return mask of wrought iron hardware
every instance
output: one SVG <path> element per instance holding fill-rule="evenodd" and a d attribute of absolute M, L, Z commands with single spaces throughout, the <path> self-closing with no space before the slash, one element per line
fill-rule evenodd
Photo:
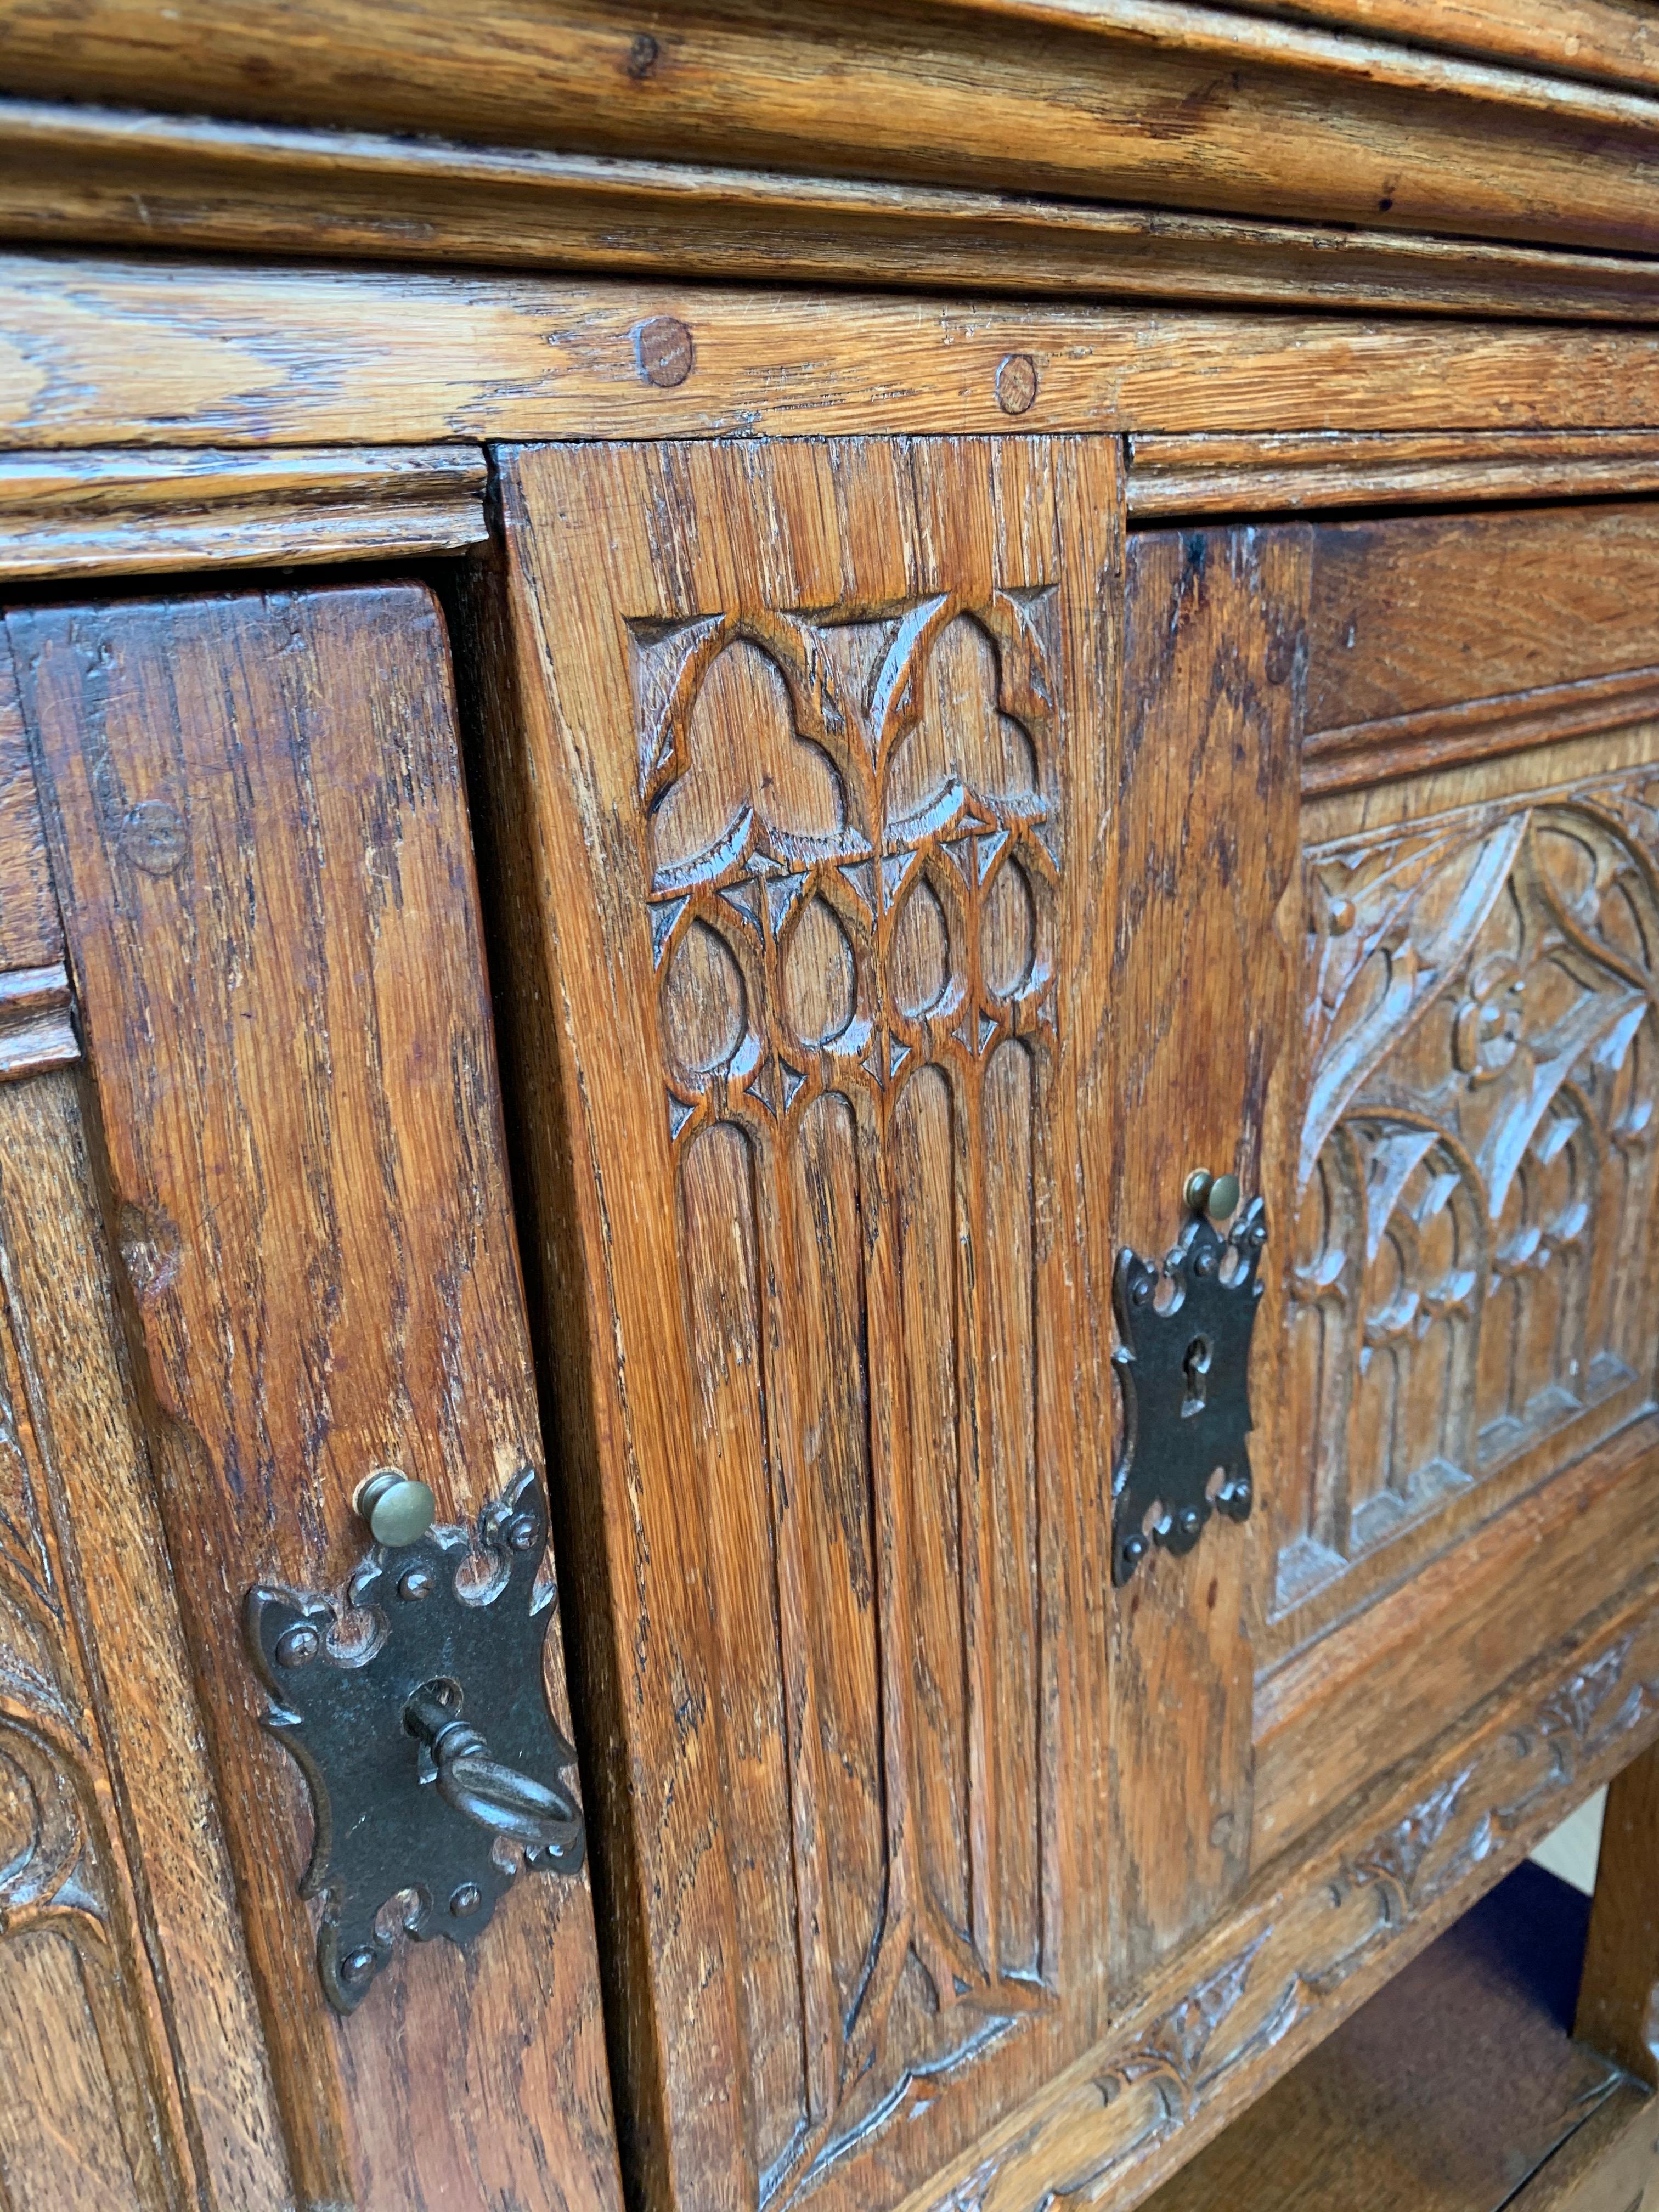
<path fill-rule="evenodd" d="M 300 1894 L 325 1899 L 316 1952 L 324 1990 L 337 2012 L 354 2012 L 392 1951 L 395 1932 L 470 1944 L 523 1865 L 571 1875 L 585 1855 L 581 1811 L 561 1778 L 575 1754 L 547 1712 L 541 1650 L 553 1614 L 551 1586 L 536 1587 L 548 1528 L 539 1482 L 528 1469 L 480 1516 L 475 1540 L 463 1527 L 435 1527 L 401 1547 L 375 1542 L 348 1583 L 343 1600 L 264 1586 L 248 1592 L 246 1624 L 255 1661 L 273 1699 L 264 1723 L 301 1765 L 312 1796 L 315 1843 Z"/>
<path fill-rule="evenodd" d="M 1114 1279 L 1114 1302 L 1121 1345 L 1113 1354 L 1123 1386 L 1127 1447 L 1114 1485 L 1113 1580 L 1120 1587 L 1129 1580 L 1154 1543 L 1178 1554 L 1192 1551 L 1214 1512 L 1240 1522 L 1250 1515 L 1254 1492 L 1249 1455 L 1249 1361 L 1255 1313 L 1263 1289 L 1257 1270 L 1267 1233 L 1261 1199 L 1252 1200 L 1231 1230 L 1224 1232 L 1206 1212 L 1190 1221 L 1164 1264 L 1170 1293 L 1159 1308 L 1159 1269 L 1131 1249 L 1119 1252 Z M 1206 1175 L 1201 1198 L 1189 1179 L 1188 1203 L 1204 1204 L 1212 1187 Z"/>

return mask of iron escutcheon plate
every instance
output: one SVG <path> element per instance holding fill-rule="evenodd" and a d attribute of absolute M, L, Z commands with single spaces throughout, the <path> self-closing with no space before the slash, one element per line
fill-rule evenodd
<path fill-rule="evenodd" d="M 1224 1235 L 1206 1215 L 1191 1221 L 1164 1263 L 1171 1294 L 1160 1310 L 1158 1267 L 1128 1249 L 1119 1252 L 1114 1279 L 1114 1303 L 1121 1344 L 1114 1355 L 1124 1393 L 1127 1448 L 1114 1487 L 1113 1581 L 1120 1587 L 1129 1580 L 1154 1543 L 1180 1555 L 1192 1551 L 1215 1511 L 1239 1522 L 1249 1518 L 1255 1494 L 1247 1447 L 1250 1425 L 1248 1384 L 1252 1325 L 1263 1288 L 1257 1270 L 1267 1235 L 1263 1206 L 1258 1197 Z"/>
<path fill-rule="evenodd" d="M 460 1527 L 435 1527 L 408 1547 L 373 1546 L 340 1601 L 270 1586 L 252 1589 L 246 1602 L 249 1644 L 273 1701 L 265 1722 L 306 1773 L 315 1819 L 314 1846 L 300 1894 L 326 1899 L 318 1937 L 319 1971 L 330 2004 L 344 2014 L 356 2009 L 392 1951 L 394 1936 L 376 1923 L 388 1901 L 410 1892 L 396 1924 L 419 1941 L 442 1936 L 465 1946 L 478 1936 L 518 1871 L 514 1855 L 440 1796 L 433 1753 L 405 1728 L 404 1713 L 415 1691 L 439 1684 L 445 1703 L 486 1736 L 490 1756 L 556 1792 L 571 1809 L 569 1828 L 526 1863 L 569 1875 L 580 1869 L 584 1847 L 580 1813 L 561 1776 L 575 1755 L 547 1711 L 542 1650 L 553 1611 L 551 1584 L 536 1589 L 548 1528 L 540 1483 L 528 1469 L 480 1516 L 476 1541 Z"/>

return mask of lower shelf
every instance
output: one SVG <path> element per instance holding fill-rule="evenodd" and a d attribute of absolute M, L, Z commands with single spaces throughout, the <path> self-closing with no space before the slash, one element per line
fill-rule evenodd
<path fill-rule="evenodd" d="M 1659 2212 L 1659 2101 L 1570 2033 L 1589 1917 L 1589 1899 L 1530 1862 L 1518 1868 L 1151 2198 L 1143 2212 Z"/>

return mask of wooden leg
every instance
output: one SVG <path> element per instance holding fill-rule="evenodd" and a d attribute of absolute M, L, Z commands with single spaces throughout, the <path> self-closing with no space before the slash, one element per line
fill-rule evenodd
<path fill-rule="evenodd" d="M 1657 1742 L 1620 1773 L 1609 1786 L 1595 1895 L 1576 2021 L 1576 2033 L 1649 2084 L 1659 2088 L 1659 1747 Z"/>

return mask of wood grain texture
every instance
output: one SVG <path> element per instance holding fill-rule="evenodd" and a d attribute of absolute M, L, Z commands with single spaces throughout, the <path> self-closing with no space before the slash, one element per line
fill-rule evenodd
<path fill-rule="evenodd" d="M 517 1060 L 555 1391 L 589 1565 L 582 1598 L 610 1760 L 598 1808 L 622 1930 L 632 2154 L 647 2201 L 696 2205 L 888 2203 L 1093 2032 L 1103 1980 L 1103 1744 L 1109 1389 L 1068 1193 L 1110 1127 L 1103 1047 L 1113 860 L 1103 819 L 1114 680 L 1104 609 L 1118 559 L 1119 451 L 1110 441 L 991 440 L 540 448 L 501 459 L 520 717 L 489 729 L 503 920 L 515 946 Z"/>
<path fill-rule="evenodd" d="M 1648 148 L 1659 108 L 1650 99 L 1169 0 L 958 0 L 956 5 L 842 6 L 830 16 L 801 1 L 740 0 L 654 8 L 643 21 L 590 0 L 492 0 L 458 45 L 450 17 L 431 0 L 387 11 L 362 0 L 295 0 L 254 16 L 223 0 L 88 0 L 70 23 L 40 0 L 10 0 L 0 31 L 8 88 L 40 96 L 447 136 L 477 142 L 655 155 L 1316 219 L 1640 252 L 1654 245 L 1656 206 Z"/>
<path fill-rule="evenodd" d="M 1480 1901 L 1148 2201 L 1148 2212 L 1524 2212 L 1564 2150 L 1604 2107 L 1618 2109 L 1622 2135 L 1644 2101 L 1612 2062 L 1571 2039 L 1571 1997 L 1583 1947 L 1589 1901 L 1543 1869 L 1523 1863 Z M 1630 2212 L 1628 2190 L 1613 2212 Z"/>
<path fill-rule="evenodd" d="M 1659 424 L 1659 334 L 1638 329 L 1564 330 L 1522 324 L 1197 314 L 801 294 L 446 275 L 10 256 L 0 257 L 0 435 L 14 446 L 54 450 L 120 443 L 167 447 L 428 442 L 431 441 L 825 433 L 1002 433 L 1009 425 L 995 390 L 1001 362 L 1012 353 L 1031 357 L 1037 390 L 1020 423 L 1027 431 L 1367 431 L 1459 428 L 1613 428 Z M 642 376 L 636 331 L 664 317 L 690 332 L 690 373 L 671 388 Z"/>
<path fill-rule="evenodd" d="M 1561 75 L 1651 90 L 1659 87 L 1659 32 L 1644 0 L 1235 0 L 1235 4 L 1263 13 L 1500 60 Z"/>
<path fill-rule="evenodd" d="M 1280 1656 L 1375 1600 L 1642 1412 L 1652 1401 L 1653 1186 L 1649 1141 L 1659 872 L 1651 665 L 1656 645 L 1641 580 L 1656 543 L 1650 508 L 1627 507 L 1321 527 L 1315 532 L 1304 819 L 1309 982 L 1291 1371 L 1298 1474 L 1275 1493 L 1281 1532 L 1273 1645 Z"/>
<path fill-rule="evenodd" d="M 1653 1554 L 1650 1484 L 1657 1429 L 1650 1413 L 1454 1546 L 1440 1536 L 1440 1554 L 1401 1576 L 1377 1602 L 1315 1639 L 1260 1682 L 1255 1705 L 1256 1853 L 1263 1862 L 1288 1849 L 1331 1815 L 1368 1777 L 1417 1752 L 1456 1721 L 1484 1685 L 1521 1665 L 1540 1640 L 1561 1633 L 1604 1593 L 1610 1577 L 1644 1571 Z"/>
<path fill-rule="evenodd" d="M 253 1581 L 332 1587 L 367 1548 L 350 1499 L 370 1468 L 391 1462 L 430 1483 L 443 1521 L 464 1521 L 541 1453 L 504 1169 L 472 874 L 442 625 L 423 590 L 395 586 L 248 598 L 55 607 L 8 617 L 80 996 L 113 1225 L 174 1567 L 224 1806 L 237 1890 L 297 2189 L 303 2198 L 416 2208 L 494 2196 L 583 2208 L 617 2203 L 586 1884 L 521 1880 L 474 1954 L 435 1942 L 388 1969 L 397 1983 L 344 2023 L 325 2006 L 297 1883 L 303 1852 L 295 1777 L 259 1723 L 265 1702 L 241 1645 L 240 1597 Z M 558 1714 L 564 1699 L 556 1638 L 547 1645 L 547 1688 Z"/>
<path fill-rule="evenodd" d="M 1358 837 L 1310 843 L 1306 855 L 1310 973 L 1292 1299 L 1296 1424 L 1310 1458 L 1301 1497 L 1282 1496 L 1279 1607 L 1295 1607 L 1372 1552 L 1413 1544 L 1393 1572 L 1423 1557 L 1422 1530 L 1480 1486 L 1490 1511 L 1503 1495 L 1571 1461 L 1652 1401 L 1654 1345 L 1645 1322 L 1653 1284 L 1655 1180 L 1647 1125 L 1653 1116 L 1659 944 L 1659 788 L 1650 759 L 1632 769 L 1516 792 Z"/>
<path fill-rule="evenodd" d="M 61 964 L 65 947 L 46 854 L 44 829 L 13 669 L 9 655 L 0 652 L 0 970 L 35 970 Z"/>
<path fill-rule="evenodd" d="M 1127 502 L 1132 519 L 1350 507 L 1471 503 L 1524 499 L 1588 499 L 1659 489 L 1659 435 L 1650 431 L 1586 433 L 1492 431 L 1459 434 L 1288 434 L 1258 437 L 1138 434 L 1131 441 Z"/>
<path fill-rule="evenodd" d="M 1435 706 L 1315 732 L 1305 739 L 1302 753 L 1302 787 L 1308 796 L 1369 789 L 1395 779 L 1424 777 L 1462 763 L 1474 767 L 1546 744 L 1560 746 L 1587 734 L 1622 731 L 1652 721 L 1659 713 L 1659 669 L 1643 667 L 1516 692 Z"/>
<path fill-rule="evenodd" d="M 505 267 L 555 266 L 624 274 L 1014 294 L 1072 295 L 1600 321 L 1653 321 L 1659 313 L 1659 264 L 1483 240 L 1280 222 L 939 187 L 477 144 L 354 130 L 323 130 L 0 98 L 0 237 L 26 244 L 112 246 Z"/>
<path fill-rule="evenodd" d="M 64 1846 L 61 1825 L 49 1814 L 34 1866 L 14 1878 L 11 1927 L 51 1936 L 30 1972 L 44 2055 L 30 2090 L 10 2075 L 3 2174 L 9 2200 L 64 2208 L 121 2201 L 112 2175 L 127 2142 L 140 2203 L 198 2203 L 254 2212 L 290 2203 L 292 2193 L 222 1832 L 112 1287 L 113 1270 L 87 1154 L 80 1093 L 61 1074 L 0 1091 L 0 1267 L 9 1322 L 3 1453 L 9 1470 L 0 1506 L 0 1545 L 14 1629 L 22 1604 L 59 1654 L 58 1693 L 86 1700 L 76 1773 L 88 1849 L 59 1893 L 57 1918 L 43 1912 L 40 1858 Z M 95 1918 L 74 1910 L 76 1884 L 99 1899 Z M 18 1685 L 30 1671 L 10 1643 L 7 1676 Z M 157 2200 L 156 2160 L 171 2182 Z M 98 2040 L 87 2047 L 88 2011 Z"/>
<path fill-rule="evenodd" d="M 1651 1577 L 1535 1660 L 1427 1753 L 1371 1784 L 1310 1850 L 1261 1872 L 1249 1894 L 1188 1954 L 1170 1963 L 1099 2044 L 946 2172 L 908 2199 L 902 2212 L 1130 2212 L 1509 1869 L 1571 1807 L 1650 1741 L 1659 1724 L 1659 1590 Z"/>
<path fill-rule="evenodd" d="M 1607 2053 L 1650 2087 L 1659 2088 L 1659 1895 L 1654 1874 L 1659 1854 L 1659 1757 L 1651 1747 L 1615 1776 L 1607 1794 L 1594 1901 L 1574 2032 L 1583 2040 Z"/>
<path fill-rule="evenodd" d="M 1659 578 L 1659 507 L 1637 504 L 1318 526 L 1314 537 L 1307 725 L 1310 733 L 1470 702 L 1659 665 L 1659 623 L 1653 589 Z"/>
<path fill-rule="evenodd" d="M 1652 2212 L 1659 2197 L 1659 2115 L 1655 2112 L 1653 2095 L 1632 2082 L 1622 2086 L 1600 2106 L 1512 2202 L 1512 2212 Z"/>
<path fill-rule="evenodd" d="M 1305 665 L 1307 537 L 1293 529 L 1131 535 L 1124 598 L 1123 755 L 1115 809 L 1119 903 L 1113 922 L 1114 1094 L 1120 1119 L 1111 1157 L 1113 1240 L 1156 1261 L 1188 1218 L 1183 1188 L 1193 1169 L 1238 1175 L 1246 1196 L 1264 1199 L 1270 1240 L 1251 1359 L 1252 1466 L 1261 1485 L 1279 1462 L 1277 1253 L 1291 1214 L 1290 1115 L 1296 1091 L 1290 1014 L 1298 995 L 1299 933 L 1279 912 L 1294 884 L 1297 849 L 1296 746 Z M 1189 1558 L 1155 1549 L 1114 1603 L 1109 1747 L 1113 1841 L 1112 1978 L 1115 1990 L 1136 1986 L 1158 1960 L 1212 1918 L 1249 1873 L 1251 1830 L 1251 1686 L 1268 1550 L 1254 1523 L 1215 1519 Z"/>
<path fill-rule="evenodd" d="M 105 451 L 65 454 L 0 456 L 0 577 L 77 577 L 187 568 L 337 562 L 372 556 L 416 557 L 458 550 L 483 539 L 484 458 L 476 447 L 452 446 L 383 451 L 343 448 L 251 453 Z"/>

